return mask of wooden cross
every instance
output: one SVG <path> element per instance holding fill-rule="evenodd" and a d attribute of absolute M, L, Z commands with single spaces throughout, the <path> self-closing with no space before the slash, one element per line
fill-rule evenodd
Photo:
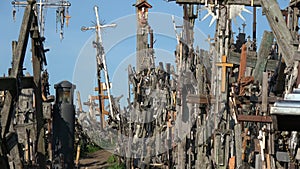
<path fill-rule="evenodd" d="M 222 58 L 222 62 L 220 63 L 215 64 L 218 66 L 221 66 L 222 68 L 222 83 L 221 92 L 225 92 L 226 90 L 225 91 L 226 85 L 226 79 L 227 67 L 233 67 L 233 64 L 231 63 L 227 63 L 227 59 L 226 55 L 223 55 Z"/>
<path fill-rule="evenodd" d="M 69 22 L 69 21 L 71 17 L 68 13 L 65 17 L 66 19 L 66 25 L 68 28 Z"/>
<path fill-rule="evenodd" d="M 98 103 L 102 105 L 101 106 L 102 110 L 100 112 L 100 108 L 96 108 L 96 112 L 97 111 L 99 112 L 101 117 L 102 117 L 101 120 L 102 120 L 101 123 L 103 126 L 104 129 L 106 126 L 104 122 L 105 122 L 105 116 L 109 116 L 109 112 L 105 110 L 105 105 L 104 101 L 107 99 L 109 99 L 108 95 L 105 94 L 104 91 L 107 91 L 107 88 L 105 83 L 101 83 L 101 88 L 100 92 L 101 98 L 98 97 L 100 96 L 92 96 L 92 99 L 101 101 Z M 96 86 L 95 91 L 99 91 L 99 88 L 97 87 Z M 103 113 L 100 113 L 101 112 Z"/>

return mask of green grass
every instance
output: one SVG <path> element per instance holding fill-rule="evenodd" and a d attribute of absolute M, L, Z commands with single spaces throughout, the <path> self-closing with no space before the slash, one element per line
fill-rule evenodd
<path fill-rule="evenodd" d="M 85 144 L 87 145 L 81 144 L 81 148 L 80 157 L 86 157 L 89 155 L 87 154 L 93 153 L 99 150 L 101 150 L 101 147 L 95 144 L 91 143 L 89 144 Z"/>
<path fill-rule="evenodd" d="M 108 159 L 107 161 L 109 164 L 113 164 L 113 163 L 117 162 L 117 159 L 115 155 L 111 155 Z"/>
<path fill-rule="evenodd" d="M 102 149 L 100 148 L 102 147 L 95 145 L 87 145 L 86 150 L 87 153 L 91 153 L 95 152 Z"/>
<path fill-rule="evenodd" d="M 108 163 L 111 165 L 107 168 L 110 169 L 125 169 L 125 166 L 122 164 L 118 164 L 117 159 L 118 158 L 114 155 L 112 155 L 108 158 L 107 163 Z"/>

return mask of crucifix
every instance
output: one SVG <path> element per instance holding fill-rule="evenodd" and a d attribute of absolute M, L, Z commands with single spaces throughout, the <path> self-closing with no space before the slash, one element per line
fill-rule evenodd
<path fill-rule="evenodd" d="M 215 64 L 218 66 L 221 66 L 222 68 L 222 81 L 221 92 L 225 92 L 226 91 L 225 87 L 226 89 L 226 79 L 227 67 L 233 67 L 233 64 L 231 63 L 227 63 L 227 59 L 226 55 L 223 55 L 222 58 L 222 62 L 220 63 Z"/>
<path fill-rule="evenodd" d="M 117 24 L 102 25 L 100 24 L 98 12 L 98 6 L 94 6 L 94 9 L 96 17 L 96 25 L 91 27 L 82 27 L 81 29 L 82 31 L 91 30 L 96 30 L 96 41 L 93 42 L 97 51 L 96 57 L 97 65 L 97 71 L 98 91 L 99 103 L 103 102 L 102 101 L 101 96 L 102 93 L 101 88 L 101 72 L 103 69 L 105 78 L 105 84 L 107 88 L 107 92 L 109 103 L 110 111 L 110 115 L 112 118 L 114 117 L 110 92 L 111 85 L 110 87 L 109 80 L 108 71 L 107 69 L 105 53 L 102 40 L 101 31 L 102 28 L 113 27 L 117 26 L 115 25 Z M 102 115 L 103 111 L 102 113 L 103 107 L 102 109 L 102 104 L 99 104 L 100 119 L 101 123 L 103 122 Z M 104 124 L 101 124 L 101 130 L 103 125 Z"/>

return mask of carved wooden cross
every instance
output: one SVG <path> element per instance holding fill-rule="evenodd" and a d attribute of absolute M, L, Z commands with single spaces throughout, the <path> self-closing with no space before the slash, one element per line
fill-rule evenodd
<path fill-rule="evenodd" d="M 218 66 L 221 66 L 222 68 L 222 81 L 221 92 L 225 92 L 226 90 L 225 91 L 226 85 L 226 79 L 227 67 L 233 67 L 233 64 L 231 63 L 227 63 L 227 59 L 226 55 L 223 55 L 222 58 L 222 62 L 220 63 L 215 64 Z"/>

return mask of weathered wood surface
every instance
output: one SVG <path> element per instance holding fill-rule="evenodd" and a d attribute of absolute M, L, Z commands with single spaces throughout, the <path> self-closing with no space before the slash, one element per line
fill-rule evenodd
<path fill-rule="evenodd" d="M 227 59 L 226 55 L 223 55 L 222 57 L 222 61 L 221 63 L 217 63 L 216 65 L 222 67 L 222 77 L 221 88 L 221 92 L 225 92 L 226 90 L 226 82 L 228 81 L 227 76 L 227 67 L 233 67 L 233 64 L 231 63 L 227 63 Z"/>
<path fill-rule="evenodd" d="M 240 82 L 245 76 L 246 69 L 247 57 L 247 48 L 245 44 L 242 45 L 242 46 L 240 58 L 239 71 L 238 82 Z"/>
<path fill-rule="evenodd" d="M 19 37 L 17 46 L 14 55 L 12 63 L 12 67 L 10 77 L 15 78 L 17 78 L 17 76 L 19 72 L 23 67 L 24 57 L 25 59 L 25 54 L 28 42 L 29 35 L 32 19 L 33 14 L 32 5 L 28 5 L 25 10 Z M 2 136 L 3 138 L 8 131 L 10 126 L 12 111 L 13 98 L 10 92 L 6 94 L 6 96 L 3 109 L 1 111 L 1 118 L 2 132 Z"/>
<path fill-rule="evenodd" d="M 237 120 L 240 122 L 257 122 L 268 123 L 272 123 L 272 119 L 271 116 L 266 116 L 250 115 L 237 115 Z"/>
<path fill-rule="evenodd" d="M 253 74 L 255 81 L 259 81 L 261 84 L 262 80 L 262 75 L 265 70 L 267 66 L 268 60 L 268 58 L 270 54 L 273 43 L 274 37 L 273 33 L 268 31 L 265 31 L 263 35 L 263 39 L 262 39 L 258 54 L 258 55 L 255 67 Z M 277 66 L 276 62 L 274 66 L 278 67 Z M 273 71 L 275 70 L 273 67 Z"/>
<path fill-rule="evenodd" d="M 40 36 L 39 31 L 38 24 L 38 20 L 37 15 L 33 17 L 31 32 L 32 58 L 33 74 L 34 78 L 33 79 L 34 83 L 35 105 L 35 120 L 37 125 L 36 126 L 36 135 L 37 140 L 36 141 L 37 145 L 36 150 L 34 150 L 37 154 L 37 164 L 38 162 L 40 168 L 46 168 L 46 159 L 45 142 L 44 137 L 45 139 L 45 130 L 44 125 L 45 125 L 43 113 L 42 99 L 41 86 L 41 70 L 42 70 L 44 50 L 42 45 L 43 43 Z"/>
<path fill-rule="evenodd" d="M 240 54 L 232 51 L 230 51 L 228 57 L 227 61 L 234 64 L 239 65 L 240 63 Z M 256 55 L 252 53 L 247 55 L 247 67 L 255 68 L 257 60 Z M 267 61 L 266 70 L 271 71 L 275 71 L 276 67 L 277 69 L 278 61 L 276 60 L 269 60 Z"/>
<path fill-rule="evenodd" d="M 238 124 L 234 126 L 235 138 L 234 137 L 235 141 L 236 159 L 236 166 L 238 169 L 241 165 L 242 167 L 242 142 L 241 131 L 242 129 L 241 124 Z"/>
<path fill-rule="evenodd" d="M 261 0 L 261 4 L 265 12 L 267 19 L 272 30 L 276 38 L 277 42 L 286 64 L 288 68 L 289 67 L 293 66 L 294 62 L 294 58 L 296 54 L 297 48 L 291 44 L 293 40 L 291 33 L 286 24 L 285 20 L 283 16 L 280 8 L 278 4 L 277 0 L 267 0 L 269 1 Z"/>
<path fill-rule="evenodd" d="M 187 103 L 202 104 L 208 104 L 210 102 L 214 101 L 213 97 L 212 99 L 211 96 L 203 95 L 188 94 L 187 97 Z"/>
<path fill-rule="evenodd" d="M 4 105 L 1 111 L 1 125 L 2 127 L 1 136 L 4 140 L 2 141 L 1 148 L 1 152 L 6 155 L 1 157 L 1 161 L 3 169 L 9 168 L 8 160 L 7 155 L 8 154 L 13 156 L 14 163 L 17 169 L 23 167 L 21 166 L 20 155 L 18 151 L 18 147 L 15 147 L 13 152 L 10 154 L 9 150 L 7 148 L 8 144 L 6 139 L 6 135 L 8 134 L 10 130 L 13 131 L 11 123 L 14 116 L 13 114 L 14 102 L 14 98 L 16 97 L 16 93 L 9 91 L 11 92 L 7 92 L 4 103 Z M 17 79 L 18 75 L 23 67 L 23 64 L 29 37 L 29 34 L 33 17 L 32 3 L 28 4 L 25 9 L 21 27 L 18 42 L 19 43 L 13 42 L 12 48 L 13 46 L 13 56 L 12 67 L 9 77 Z"/>
<path fill-rule="evenodd" d="M 262 101 L 261 110 L 263 113 L 267 113 L 268 107 L 268 74 L 267 72 L 263 72 L 263 77 L 262 82 L 263 80 L 262 87 Z"/>

